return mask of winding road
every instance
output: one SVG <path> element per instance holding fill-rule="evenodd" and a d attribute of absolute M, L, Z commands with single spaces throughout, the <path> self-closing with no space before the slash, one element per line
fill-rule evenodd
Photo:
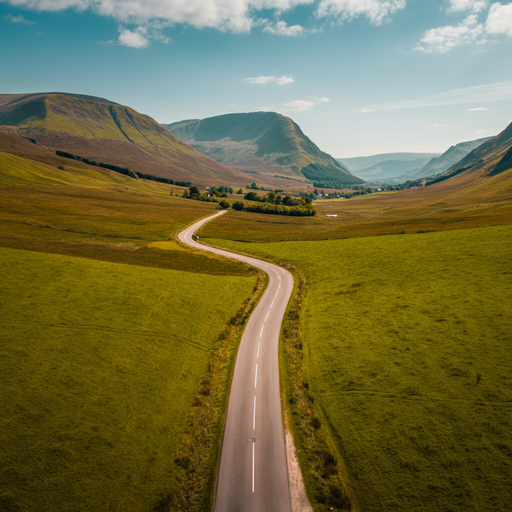
<path fill-rule="evenodd" d="M 182 242 L 192 247 L 242 261 L 260 269 L 269 275 L 268 287 L 246 325 L 237 355 L 227 412 L 216 493 L 214 512 L 291 512 L 291 507 L 285 441 L 281 409 L 278 358 L 278 344 L 281 325 L 286 308 L 293 289 L 293 279 L 290 273 L 278 266 L 246 256 L 199 244 L 192 236 L 203 224 L 226 212 L 223 211 L 197 222 L 177 235 Z"/>

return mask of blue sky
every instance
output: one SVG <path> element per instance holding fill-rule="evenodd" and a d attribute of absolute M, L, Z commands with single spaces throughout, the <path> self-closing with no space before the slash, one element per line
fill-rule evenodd
<path fill-rule="evenodd" d="M 0 0 L 0 93 L 63 91 L 104 97 L 129 106 L 163 123 L 235 112 L 273 110 L 291 117 L 320 148 L 339 158 L 390 152 L 443 152 L 452 144 L 497 134 L 512 121 L 512 3 L 471 0 Z"/>

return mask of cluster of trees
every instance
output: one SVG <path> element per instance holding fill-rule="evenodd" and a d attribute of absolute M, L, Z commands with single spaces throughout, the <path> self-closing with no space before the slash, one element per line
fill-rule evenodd
<path fill-rule="evenodd" d="M 268 192 L 265 196 L 261 196 L 256 193 L 251 191 L 245 194 L 244 198 L 249 201 L 252 201 L 262 203 L 267 203 L 276 205 L 293 206 L 300 206 L 311 205 L 312 200 L 309 196 L 305 196 L 298 198 L 294 198 L 289 194 L 283 197 L 275 191 Z"/>
<path fill-rule="evenodd" d="M 337 192 L 333 193 L 329 192 L 329 197 L 335 196 L 333 197 L 345 198 L 347 199 L 356 196 L 364 195 L 373 193 L 372 189 L 369 187 L 365 188 L 362 188 L 358 190 L 354 190 L 350 192 L 343 192 L 339 193 Z M 315 188 L 314 194 L 316 197 L 325 196 L 324 190 L 319 191 Z"/>
<path fill-rule="evenodd" d="M 283 204 L 277 204 L 262 202 L 252 203 L 236 202 L 232 205 L 235 210 L 260 213 L 280 215 L 301 216 L 312 216 L 316 215 L 316 211 L 312 204 L 301 203 L 301 205 L 287 206 Z"/>
<path fill-rule="evenodd" d="M 221 185 L 217 187 L 210 187 L 210 189 L 211 193 L 217 197 L 227 197 L 228 194 L 232 194 L 234 193 L 233 188 L 222 185 Z"/>
<path fill-rule="evenodd" d="M 249 199 L 248 200 L 256 202 L 245 203 L 242 201 L 236 201 L 232 204 L 231 202 L 224 198 L 215 197 L 201 192 L 197 186 L 192 186 L 183 191 L 183 197 L 195 200 L 218 203 L 221 208 L 225 209 L 232 208 L 239 211 L 243 211 L 281 215 L 304 216 L 315 216 L 316 212 L 309 197 L 295 199 L 288 195 L 282 198 L 274 192 L 270 192 L 264 197 L 262 201 Z M 249 192 L 245 197 L 253 195 L 262 198 L 253 192 Z"/>
<path fill-rule="evenodd" d="M 248 184 L 246 188 L 254 190 L 268 191 L 272 191 L 272 189 L 266 188 L 262 186 L 260 187 L 255 183 L 253 181 L 253 183 L 249 185 Z M 281 189 L 274 189 L 274 192 L 278 193 L 284 191 Z"/>
<path fill-rule="evenodd" d="M 134 179 L 141 179 L 150 180 L 173 185 L 189 187 L 193 184 L 190 182 L 178 181 L 140 172 L 130 170 L 130 169 L 111 164 L 107 164 L 91 160 L 87 158 L 76 155 L 63 151 L 57 150 L 56 153 L 59 156 L 71 159 L 95 166 L 111 170 L 130 177 Z"/>

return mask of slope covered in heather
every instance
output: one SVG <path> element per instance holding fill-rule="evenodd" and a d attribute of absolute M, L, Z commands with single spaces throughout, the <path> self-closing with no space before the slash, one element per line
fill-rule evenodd
<path fill-rule="evenodd" d="M 244 185 L 248 180 L 244 174 L 221 165 L 198 152 L 171 134 L 153 119 L 130 108 L 102 98 L 61 93 L 38 93 L 34 94 L 0 95 L 0 126 L 5 130 L 11 131 L 36 143 L 54 150 L 63 150 L 92 160 L 125 167 L 133 170 L 166 178 L 208 185 L 213 182 L 234 185 Z"/>

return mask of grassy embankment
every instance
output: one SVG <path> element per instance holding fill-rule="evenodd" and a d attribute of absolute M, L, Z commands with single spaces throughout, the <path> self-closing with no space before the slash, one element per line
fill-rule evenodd
<path fill-rule="evenodd" d="M 135 180 L 107 171 L 66 167 L 62 170 L 11 155 L 0 154 L 0 197 L 2 204 L 0 259 L 5 276 L 2 280 L 0 402 L 3 413 L 0 420 L 1 446 L 0 509 L 12 511 L 107 510 L 140 511 L 185 509 L 201 511 L 209 508 L 220 447 L 229 380 L 240 333 L 255 296 L 256 275 L 246 266 L 184 248 L 167 239 L 183 226 L 214 211 L 212 206 L 171 197 L 169 186 Z"/>
<path fill-rule="evenodd" d="M 244 212 L 232 212 L 203 229 L 203 235 L 213 238 L 226 238 L 231 240 L 269 242 L 291 240 L 319 240 L 393 234 L 456 229 L 508 223 L 512 222 L 512 168 L 497 176 L 477 178 L 470 173 L 458 176 L 450 180 L 432 186 L 396 192 L 380 193 L 355 198 L 315 201 L 314 206 L 318 214 L 313 218 L 284 218 Z M 327 213 L 338 217 L 326 217 Z"/>
<path fill-rule="evenodd" d="M 301 338 L 304 356 L 302 395 L 311 397 L 322 426 L 346 467 L 363 511 L 447 510 L 459 512 L 491 510 L 498 512 L 509 510 L 512 494 L 508 479 L 512 466 L 512 361 L 510 356 L 512 324 L 509 308 L 512 298 L 510 255 L 512 251 L 512 226 L 331 241 L 246 244 L 223 240 L 209 240 L 217 245 L 294 265 L 306 275 L 307 293 L 302 308 L 301 333 L 284 332 L 284 338 Z M 300 417 L 290 415 L 295 434 L 300 433 Z M 310 454 L 299 451 L 302 468 L 308 467 Z M 309 492 L 314 502 L 316 489 L 310 485 Z M 344 467 L 338 462 L 338 471 L 343 475 Z M 299 446 L 305 439 L 298 435 Z M 306 484 L 312 475 L 305 474 Z"/>

